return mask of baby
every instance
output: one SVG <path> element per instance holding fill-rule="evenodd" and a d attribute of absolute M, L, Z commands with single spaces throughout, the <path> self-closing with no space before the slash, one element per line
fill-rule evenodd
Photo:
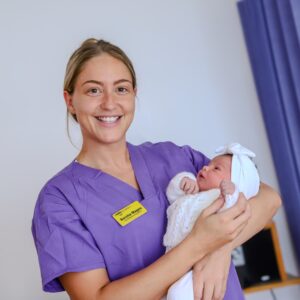
<path fill-rule="evenodd" d="M 198 173 L 196 177 L 191 173 L 185 172 L 177 174 L 170 182 L 167 188 L 167 195 L 170 205 L 167 210 L 168 223 L 166 232 L 163 241 L 167 251 L 168 251 L 182 241 L 192 229 L 197 218 L 202 211 L 215 200 L 219 197 L 225 197 L 225 203 L 221 211 L 234 205 L 238 198 L 239 192 L 243 192 L 247 199 L 256 195 L 259 189 L 259 176 L 256 168 L 251 158 L 255 157 L 255 154 L 249 150 L 236 143 L 216 149 L 218 156 L 211 160 L 208 166 L 204 166 Z M 193 300 L 192 270 L 190 271 L 170 287 L 167 296 L 167 300 Z"/>

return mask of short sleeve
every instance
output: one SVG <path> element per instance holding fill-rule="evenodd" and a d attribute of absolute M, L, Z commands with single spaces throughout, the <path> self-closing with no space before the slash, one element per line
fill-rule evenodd
<path fill-rule="evenodd" d="M 183 146 L 181 148 L 189 158 L 196 169 L 198 171 L 204 166 L 209 164 L 210 160 L 210 159 L 200 152 L 187 145 Z"/>
<path fill-rule="evenodd" d="M 67 272 L 77 272 L 100 268 L 105 268 L 104 259 L 92 236 L 83 223 L 78 215 L 65 197 L 53 188 L 46 187 L 40 192 L 35 210 L 32 223 L 32 232 L 39 260 L 43 287 L 43 291 L 54 292 L 63 291 L 64 289 L 60 283 L 58 277 Z"/>

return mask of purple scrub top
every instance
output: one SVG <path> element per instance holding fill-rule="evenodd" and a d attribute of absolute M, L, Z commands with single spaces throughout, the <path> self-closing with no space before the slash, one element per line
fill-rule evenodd
<path fill-rule="evenodd" d="M 152 144 L 148 142 L 138 146 L 127 143 L 131 161 L 141 192 L 124 182 L 100 170 L 83 165 L 74 161 L 47 182 L 39 194 L 34 213 L 32 227 L 32 231 L 38 255 L 44 291 L 55 292 L 64 290 L 58 279 L 63 273 L 85 271 L 100 268 L 106 268 L 110 280 L 115 280 L 133 273 L 146 267 L 165 253 L 165 249 L 162 243 L 167 224 L 166 211 L 168 204 L 165 193 L 166 188 L 171 178 L 179 172 L 186 171 L 196 174 L 198 170 L 210 160 L 202 154 L 188 146 L 179 147 L 170 142 Z M 124 227 L 120 226 L 112 217 L 114 213 L 137 200 L 148 210 L 146 214 L 138 218 Z M 230 300 L 240 300 L 244 298 L 235 269 L 232 264 L 229 274 L 225 299 Z"/>

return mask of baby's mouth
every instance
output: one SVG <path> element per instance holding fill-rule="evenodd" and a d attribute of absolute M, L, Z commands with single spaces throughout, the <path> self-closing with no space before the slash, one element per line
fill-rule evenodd
<path fill-rule="evenodd" d="M 199 179 L 205 179 L 205 178 L 201 172 L 198 176 Z"/>

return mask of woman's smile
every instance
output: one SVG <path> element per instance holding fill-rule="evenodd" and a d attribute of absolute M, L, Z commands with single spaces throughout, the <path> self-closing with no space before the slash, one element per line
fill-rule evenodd
<path fill-rule="evenodd" d="M 108 127 L 113 127 L 119 124 L 119 122 L 122 117 L 121 115 L 119 116 L 99 116 L 95 117 L 101 124 L 101 126 Z"/>

